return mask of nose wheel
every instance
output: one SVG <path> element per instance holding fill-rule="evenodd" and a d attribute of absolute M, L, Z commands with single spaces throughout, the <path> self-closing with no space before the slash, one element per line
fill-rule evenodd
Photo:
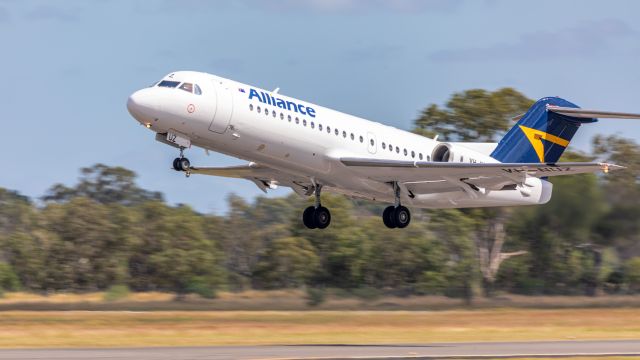
<path fill-rule="evenodd" d="M 175 158 L 173 162 L 173 166 L 174 170 L 179 171 L 189 171 L 190 167 L 190 161 L 185 157 L 177 157 L 179 158 Z"/>
<path fill-rule="evenodd" d="M 177 171 L 183 171 L 187 173 L 187 176 L 189 176 L 190 170 L 190 162 L 186 157 L 185 158 L 183 153 L 185 148 L 181 147 L 180 150 L 180 156 L 174 159 L 173 162 L 173 169 Z"/>

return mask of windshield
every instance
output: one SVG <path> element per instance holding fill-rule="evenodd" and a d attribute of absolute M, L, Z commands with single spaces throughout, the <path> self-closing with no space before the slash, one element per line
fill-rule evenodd
<path fill-rule="evenodd" d="M 194 92 L 193 91 L 193 84 L 189 83 L 184 83 L 180 86 L 180 90 L 181 89 L 190 93 Z"/>
<path fill-rule="evenodd" d="M 160 87 L 164 87 L 173 88 L 177 87 L 180 83 L 181 82 L 175 81 L 163 80 L 157 85 Z"/>

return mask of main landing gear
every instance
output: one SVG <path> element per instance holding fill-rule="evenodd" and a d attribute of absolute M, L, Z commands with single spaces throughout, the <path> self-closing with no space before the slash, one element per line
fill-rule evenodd
<path fill-rule="evenodd" d="M 320 199 L 320 195 L 322 186 L 316 183 L 315 188 L 315 205 L 309 207 L 304 210 L 303 215 L 303 222 L 306 227 L 310 229 L 324 229 L 328 227 L 331 221 L 331 215 L 329 210 L 321 205 Z"/>
<path fill-rule="evenodd" d="M 180 157 L 174 159 L 173 162 L 173 169 L 177 171 L 184 171 L 188 173 L 189 173 L 190 167 L 190 161 L 183 155 L 184 148 L 180 148 Z"/>
<path fill-rule="evenodd" d="M 382 218 L 384 223 L 386 227 L 391 228 L 404 228 L 409 225 L 411 219 L 411 215 L 409 209 L 405 207 L 400 204 L 400 190 L 398 185 L 394 182 L 393 184 L 394 188 L 395 202 L 395 206 L 388 206 L 383 212 Z"/>

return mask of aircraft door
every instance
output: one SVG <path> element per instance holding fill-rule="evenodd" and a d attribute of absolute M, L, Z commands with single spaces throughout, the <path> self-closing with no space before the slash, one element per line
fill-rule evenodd
<path fill-rule="evenodd" d="M 209 127 L 209 130 L 221 134 L 227 130 L 233 113 L 233 95 L 228 83 L 213 79 L 213 83 L 216 94 L 216 110 L 212 121 Z"/>
<path fill-rule="evenodd" d="M 376 138 L 374 134 L 370 132 L 368 132 L 367 135 L 367 146 L 369 153 L 374 154 L 376 153 L 377 149 L 377 143 Z"/>

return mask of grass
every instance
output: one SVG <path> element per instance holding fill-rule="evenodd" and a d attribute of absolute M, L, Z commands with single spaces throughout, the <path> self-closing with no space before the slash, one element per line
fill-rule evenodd
<path fill-rule="evenodd" d="M 7 348 L 32 347 L 87 347 L 168 346 L 302 344 L 422 343 L 435 342 L 622 339 L 634 339 L 640 337 L 640 311 L 633 309 L 566 309 L 560 310 L 495 309 L 489 310 L 440 311 L 436 312 L 378 311 L 220 311 L 93 312 L 72 311 L 66 312 L 34 312 L 12 311 L 0 313 L 0 347 Z"/>
<path fill-rule="evenodd" d="M 206 311 L 213 310 L 284 310 L 288 311 L 303 310 L 435 310 L 515 308 L 541 309 L 576 308 L 609 308 L 632 307 L 640 309 L 640 296 L 624 295 L 590 297 L 584 296 L 527 296 L 507 294 L 492 298 L 475 298 L 471 307 L 461 299 L 454 299 L 441 296 L 414 296 L 408 297 L 386 296 L 370 298 L 333 290 L 327 292 L 325 302 L 313 308 L 308 305 L 307 294 L 301 290 L 275 290 L 271 291 L 247 291 L 238 293 L 226 292 L 218 292 L 216 299 L 205 299 L 194 294 L 188 295 L 184 301 L 175 302 L 175 294 L 155 292 L 140 293 L 134 292 L 124 293 L 114 297 L 112 292 L 102 292 L 75 294 L 71 293 L 56 293 L 45 295 L 15 292 L 6 294 L 0 301 L 0 311 L 17 310 L 55 311 L 60 310 L 98 310 L 102 311 L 131 310 L 135 311 L 160 310 L 165 311 L 198 310 Z"/>

